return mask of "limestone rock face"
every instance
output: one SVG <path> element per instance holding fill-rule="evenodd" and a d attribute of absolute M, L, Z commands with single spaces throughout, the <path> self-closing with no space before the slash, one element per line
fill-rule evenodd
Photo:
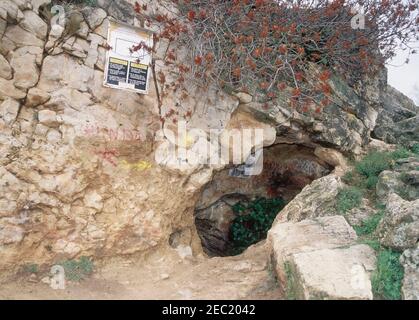
<path fill-rule="evenodd" d="M 419 199 L 419 185 L 418 181 L 419 171 L 419 157 L 409 157 L 411 158 L 397 160 L 395 168 L 393 171 L 387 170 L 382 172 L 379 176 L 378 182 L 376 186 L 376 193 L 381 200 L 385 203 L 391 193 L 395 193 L 407 200 L 414 200 Z"/>
<path fill-rule="evenodd" d="M 356 238 L 354 231 L 339 217 L 325 217 L 335 215 L 334 201 L 341 183 L 338 173 L 326 176 L 335 168 L 345 168 L 345 155 L 360 153 L 369 140 L 377 118 L 377 95 L 381 90 L 375 85 L 368 85 L 366 99 L 336 76 L 331 81 L 334 103 L 319 116 L 307 116 L 281 105 L 266 109 L 251 96 L 242 93 L 232 96 L 212 86 L 205 92 L 190 85 L 188 98 L 181 100 L 177 92 L 169 92 L 159 111 L 155 89 L 152 84 L 147 95 L 103 87 L 108 22 L 112 17 L 139 26 L 132 7 L 134 1 L 98 0 L 96 8 L 85 8 L 78 14 L 81 27 L 70 36 L 61 39 L 67 30 L 65 24 L 49 26 L 39 15 L 38 8 L 51 0 L 1 0 L 0 8 L 0 274 L 5 271 L 14 272 L 24 263 L 49 264 L 55 261 L 87 255 L 99 258 L 133 254 L 147 254 L 173 248 L 185 259 L 203 252 L 197 229 L 207 224 L 213 229 L 215 247 L 220 248 L 228 242 L 229 224 L 234 217 L 230 207 L 220 200 L 225 196 L 269 196 L 282 197 L 290 202 L 278 218 L 269 236 L 278 262 L 276 271 L 284 279 L 284 263 L 289 262 L 299 279 L 300 297 L 370 298 L 370 287 L 366 277 L 371 270 L 366 247 L 353 245 Z M 246 129 L 262 129 L 266 156 L 265 169 L 261 175 L 243 179 L 230 175 L 230 169 L 237 169 L 242 163 L 229 167 L 225 163 L 210 165 L 206 162 L 211 154 L 202 152 L 216 146 L 224 146 L 231 130 L 242 132 Z M 185 138 L 188 151 L 199 162 L 183 165 L 173 149 L 180 143 L 176 124 L 165 122 L 163 131 L 160 118 L 172 108 L 177 112 L 192 110 L 186 129 L 199 129 L 199 134 Z M 411 227 L 395 226 L 389 217 L 384 238 L 402 248 L 412 244 Z M 324 278 L 324 273 L 314 274 L 307 261 L 315 261 L 320 269 L 338 272 L 334 279 L 340 284 L 335 290 Z M 414 134 L 416 121 L 411 111 L 401 112 L 400 129 Z M 388 209 L 401 219 L 415 217 L 403 201 L 398 201 L 401 207 Z M 414 164 L 410 169 L 405 183 L 413 188 L 418 185 Z M 230 265 L 247 271 L 245 280 L 253 278 L 252 266 L 238 264 L 235 257 Z M 364 287 L 359 290 L 349 286 L 351 271 Z M 164 70 L 165 66 L 156 53 L 156 68 Z M 149 2 L 150 10 L 158 12 L 158 1 Z M 342 262 L 332 266 L 324 266 L 325 260 Z M 247 160 L 250 150 L 245 151 L 241 161 Z M 364 266 L 353 271 L 350 264 Z M 217 139 L 210 141 L 209 133 L 214 133 Z M 264 273 L 266 261 L 258 260 L 262 267 Z M 254 278 L 249 290 L 256 287 Z M 174 136 L 164 135 L 170 130 Z"/>
<path fill-rule="evenodd" d="M 34 34 L 39 38 L 43 40 L 46 38 L 47 32 L 47 25 L 35 12 L 30 10 L 26 10 L 25 12 L 24 10 L 24 19 L 21 21 L 20 26 L 27 31 L 32 32 L 30 33 Z"/>
<path fill-rule="evenodd" d="M 8 61 L 0 54 L 0 77 L 4 78 L 5 79 L 11 79 L 12 75 L 12 70 Z"/>
<path fill-rule="evenodd" d="M 404 269 L 405 276 L 403 280 L 402 293 L 404 300 L 419 300 L 419 246 L 417 245 L 416 247 L 404 251 L 400 259 L 400 261 Z"/>
<path fill-rule="evenodd" d="M 4 122 L 4 124 L 9 125 L 13 123 L 16 119 L 19 110 L 19 106 L 20 106 L 19 102 L 10 98 L 3 101 L 3 102 L 0 106 L 0 110 L 1 118 L 2 118 L 0 121 Z"/>
<path fill-rule="evenodd" d="M 37 66 L 37 54 L 33 54 L 29 51 L 25 52 L 20 49 L 13 54 L 10 64 L 14 71 L 14 84 L 16 88 L 25 90 L 26 89 L 33 87 L 37 84 L 39 76 L 39 72 Z"/>
<path fill-rule="evenodd" d="M 37 38 L 37 36 L 17 25 L 15 25 L 7 28 L 3 37 L 15 43 L 16 47 L 29 46 L 43 47 L 43 42 L 41 39 Z"/>
<path fill-rule="evenodd" d="M 389 195 L 386 206 L 386 212 L 377 229 L 378 235 L 382 244 L 387 247 L 393 248 L 397 250 L 403 250 L 414 247 L 418 241 L 419 237 L 419 200 L 409 201 L 404 200 L 396 194 L 393 193 Z"/>
<path fill-rule="evenodd" d="M 374 130 L 374 135 L 380 139 L 390 143 L 410 143 L 419 141 L 419 125 L 418 127 L 419 120 L 418 115 L 419 109 L 412 100 L 407 97 L 390 86 L 388 86 L 384 92 L 383 102 L 382 105 L 383 109 L 379 114 L 377 121 L 377 125 Z"/>
<path fill-rule="evenodd" d="M 28 91 L 26 99 L 26 106 L 31 107 L 35 107 L 40 105 L 48 101 L 50 97 L 50 95 L 42 90 L 38 88 L 32 88 Z"/>
<path fill-rule="evenodd" d="M 284 285 L 283 289 L 288 299 L 372 299 L 370 274 L 375 268 L 375 255 L 372 249 L 365 245 L 359 245 L 355 243 L 357 237 L 355 232 L 341 215 L 304 220 L 300 222 L 275 222 L 268 234 L 268 244 L 272 250 L 273 264 L 279 279 Z"/>

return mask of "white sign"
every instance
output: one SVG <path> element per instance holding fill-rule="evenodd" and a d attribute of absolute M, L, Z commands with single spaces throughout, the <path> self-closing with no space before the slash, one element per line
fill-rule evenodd
<path fill-rule="evenodd" d="M 153 48 L 153 33 L 143 28 L 137 28 L 124 24 L 110 21 L 108 31 L 108 43 L 109 49 L 106 58 L 104 85 L 112 88 L 129 90 L 147 95 L 150 70 L 150 66 L 152 58 L 151 54 L 147 48 Z"/>

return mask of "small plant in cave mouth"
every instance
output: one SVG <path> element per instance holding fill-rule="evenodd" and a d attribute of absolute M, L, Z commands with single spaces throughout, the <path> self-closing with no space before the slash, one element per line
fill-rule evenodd
<path fill-rule="evenodd" d="M 257 198 L 257 199 L 247 204 L 240 202 L 236 203 L 233 207 L 233 211 L 237 216 L 234 220 L 230 228 L 230 236 L 234 246 L 233 250 L 236 255 L 242 252 L 251 245 L 256 243 L 265 238 L 275 218 L 280 210 L 285 207 L 286 203 L 282 198 L 274 198 L 270 199 L 262 198 Z"/>

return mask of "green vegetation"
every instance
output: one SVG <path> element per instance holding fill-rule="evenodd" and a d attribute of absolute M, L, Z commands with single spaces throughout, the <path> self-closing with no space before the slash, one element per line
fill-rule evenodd
<path fill-rule="evenodd" d="M 382 152 L 374 151 L 367 154 L 362 160 L 355 162 L 353 171 L 347 172 L 343 178 L 344 182 L 358 187 L 364 189 L 370 190 L 374 189 L 378 181 L 379 174 L 385 170 L 393 169 L 396 160 L 406 158 L 412 155 L 412 152 L 403 147 L 399 147 L 398 149 L 392 152 Z"/>
<path fill-rule="evenodd" d="M 360 236 L 371 235 L 376 229 L 379 223 L 384 215 L 384 210 L 380 210 L 378 213 L 370 217 L 370 218 L 363 222 L 361 226 L 354 226 L 354 228 L 358 236 Z"/>
<path fill-rule="evenodd" d="M 337 196 L 337 208 L 340 213 L 345 213 L 350 210 L 356 207 L 360 206 L 363 196 L 363 192 L 357 187 L 351 186 L 353 187 L 347 187 L 340 190 Z"/>
<path fill-rule="evenodd" d="M 411 152 L 415 154 L 415 155 L 419 155 L 419 143 L 415 143 L 411 148 Z"/>
<path fill-rule="evenodd" d="M 383 249 L 378 253 L 377 264 L 377 268 L 372 277 L 372 285 L 373 291 L 375 298 L 390 300 L 397 300 L 401 299 L 401 292 L 402 280 L 404 275 L 404 271 L 399 261 L 400 253 L 393 251 L 389 249 Z"/>
<path fill-rule="evenodd" d="M 82 5 L 86 6 L 93 7 L 97 6 L 97 0 L 53 0 L 52 2 L 53 4 L 64 5 L 68 6 L 71 5 Z"/>
<path fill-rule="evenodd" d="M 350 186 L 340 190 L 337 200 L 337 207 L 339 211 L 344 213 L 360 204 L 363 195 L 369 198 L 372 203 L 376 203 L 375 187 L 378 181 L 378 176 L 385 170 L 389 170 L 394 169 L 397 160 L 409 157 L 415 154 L 419 154 L 419 143 L 409 149 L 401 147 L 392 152 L 381 152 L 375 151 L 368 154 L 361 160 L 354 163 L 354 170 L 346 173 L 343 178 L 343 181 Z M 374 233 L 385 213 L 385 206 L 376 204 L 377 212 L 359 226 L 353 226 L 359 238 L 359 242 L 368 245 L 377 252 L 377 268 L 372 277 L 372 283 L 374 298 L 379 299 L 393 300 L 401 298 L 401 287 L 404 274 L 403 268 L 399 261 L 400 255 L 398 252 L 382 247 L 377 237 Z M 400 196 L 405 197 L 407 190 L 397 190 Z"/>
<path fill-rule="evenodd" d="M 279 211 L 285 206 L 285 201 L 281 198 L 268 199 L 264 198 L 259 198 L 247 204 L 239 202 L 233 206 L 233 211 L 237 216 L 234 220 L 230 228 L 230 234 L 234 246 L 234 250 L 237 254 L 240 253 L 249 246 L 258 242 L 266 237 L 267 233 Z"/>
<path fill-rule="evenodd" d="M 286 299 L 289 300 L 297 300 L 296 285 L 296 281 L 293 271 L 292 273 L 292 268 L 290 262 L 289 263 L 288 261 L 284 263 L 284 268 L 286 279 L 286 286 L 285 291 Z"/>
<path fill-rule="evenodd" d="M 38 264 L 29 263 L 24 265 L 23 266 L 23 272 L 28 273 L 35 274 L 39 272 L 39 268 Z"/>
<path fill-rule="evenodd" d="M 412 152 L 408 149 L 404 147 L 399 147 L 394 151 L 390 153 L 390 157 L 394 160 L 396 160 L 410 157 L 411 155 L 412 157 Z"/>
<path fill-rule="evenodd" d="M 68 260 L 58 263 L 60 265 L 64 267 L 65 273 L 66 278 L 71 281 L 80 281 L 84 279 L 91 274 L 92 274 L 93 270 L 93 263 L 91 259 L 87 257 L 83 256 L 78 260 Z"/>
<path fill-rule="evenodd" d="M 388 153 L 380 152 L 373 152 L 368 154 L 360 161 L 355 164 L 355 169 L 358 174 L 362 175 L 366 179 L 379 177 L 378 176 L 381 172 L 390 168 L 391 168 L 391 163 L 390 158 Z"/>
<path fill-rule="evenodd" d="M 378 213 L 367 220 L 359 227 L 353 227 L 361 238 L 360 242 L 368 245 L 377 252 L 377 264 L 376 269 L 372 276 L 372 288 L 375 299 L 396 300 L 401 299 L 401 289 L 404 273 L 403 268 L 399 261 L 400 253 L 394 251 L 390 249 L 383 248 L 377 238 L 373 234 L 377 227 L 377 226 L 384 214 L 384 210 L 380 210 Z"/>
<path fill-rule="evenodd" d="M 361 239 L 359 242 L 363 244 L 365 244 L 369 246 L 377 252 L 380 250 L 381 246 L 380 242 L 376 239 L 366 238 L 365 239 Z"/>

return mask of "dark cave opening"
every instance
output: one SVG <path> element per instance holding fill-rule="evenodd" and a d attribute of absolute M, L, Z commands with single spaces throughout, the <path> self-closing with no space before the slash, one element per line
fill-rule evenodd
<path fill-rule="evenodd" d="M 330 173 L 334 169 L 314 155 L 314 149 L 299 145 L 277 144 L 263 149 L 263 171 L 258 175 L 243 177 L 238 177 L 231 174 L 231 168 L 226 168 L 216 173 L 213 178 L 204 188 L 195 208 L 195 224 L 204 252 L 210 256 L 229 256 L 239 254 L 249 246 L 264 239 L 275 218 L 285 205 L 295 197 L 303 188 L 314 180 Z"/>

